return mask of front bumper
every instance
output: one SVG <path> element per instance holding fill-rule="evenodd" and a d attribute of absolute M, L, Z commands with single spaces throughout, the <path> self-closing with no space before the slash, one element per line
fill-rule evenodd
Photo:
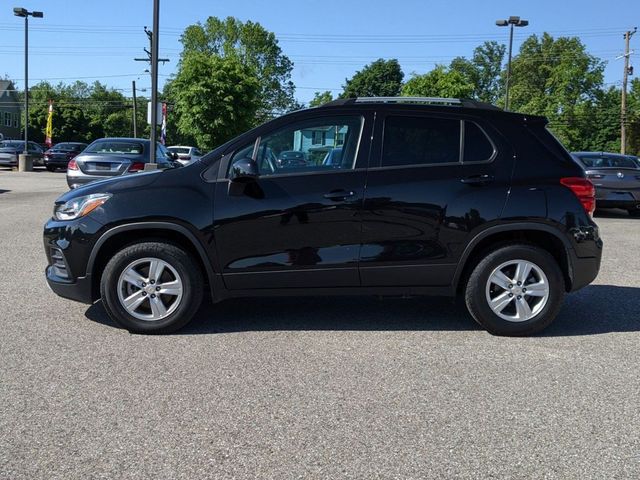
<path fill-rule="evenodd" d="M 58 221 L 51 218 L 44 226 L 43 242 L 48 265 L 45 271 L 46 280 L 52 290 L 60 296 L 81 302 L 91 304 L 95 296 L 90 273 L 86 271 L 93 246 L 103 229 L 103 225 L 95 221 L 90 215 L 71 221 Z"/>
<path fill-rule="evenodd" d="M 52 291 L 61 297 L 87 304 L 93 304 L 92 285 L 91 276 L 79 277 L 72 281 L 61 278 L 55 275 L 53 267 L 51 265 L 46 268 L 45 274 L 47 282 Z"/>

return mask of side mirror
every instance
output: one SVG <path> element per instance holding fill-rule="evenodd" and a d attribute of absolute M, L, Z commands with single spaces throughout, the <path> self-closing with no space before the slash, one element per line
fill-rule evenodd
<path fill-rule="evenodd" d="M 259 173 L 257 164 L 253 159 L 246 157 L 235 162 L 231 167 L 230 178 L 233 182 L 244 183 L 248 183 L 256 181 L 259 176 Z"/>

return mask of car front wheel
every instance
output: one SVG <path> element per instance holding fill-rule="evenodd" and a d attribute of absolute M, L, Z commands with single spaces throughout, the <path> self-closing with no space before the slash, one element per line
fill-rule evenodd
<path fill-rule="evenodd" d="M 199 307 L 203 294 L 203 282 L 201 270 L 189 254 L 182 249 L 172 244 L 161 242 L 145 242 L 126 247 L 116 253 L 106 266 L 101 278 L 101 297 L 107 313 L 115 322 L 134 333 L 169 333 L 182 327 L 188 323 Z"/>
<path fill-rule="evenodd" d="M 562 305 L 565 292 L 564 278 L 556 261 L 547 251 L 531 245 L 515 244 L 499 248 L 491 252 L 473 268 L 466 287 L 465 298 L 468 309 L 474 319 L 491 333 L 496 335 L 515 336 L 531 335 L 545 328 L 554 320 Z"/>

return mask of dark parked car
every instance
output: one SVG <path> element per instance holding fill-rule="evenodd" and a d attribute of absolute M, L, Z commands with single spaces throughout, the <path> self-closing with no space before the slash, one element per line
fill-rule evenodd
<path fill-rule="evenodd" d="M 0 142 L 0 166 L 5 166 L 14 167 L 18 165 L 18 156 L 24 152 L 24 140 L 5 140 Z M 34 165 L 43 165 L 43 150 L 37 143 L 29 141 L 28 144 L 28 153 L 31 157 Z"/>
<path fill-rule="evenodd" d="M 112 177 L 132 174 L 142 171 L 150 160 L 150 141 L 146 139 L 128 138 L 103 138 L 93 142 L 74 158 L 68 162 L 67 173 L 67 185 L 72 189 L 87 183 Z M 174 161 L 174 156 L 162 145 L 157 143 L 156 152 L 157 164 L 160 169 L 174 168 L 182 165 Z"/>
<path fill-rule="evenodd" d="M 602 242 L 591 216 L 595 206 L 594 188 L 574 159 L 545 128 L 546 118 L 501 111 L 489 105 L 466 100 L 405 98 L 361 98 L 334 101 L 322 107 L 290 113 L 245 133 L 210 152 L 201 161 L 181 169 L 145 172 L 95 183 L 63 194 L 55 203 L 54 216 L 44 227 L 44 242 L 48 263 L 46 279 L 56 294 L 89 304 L 100 298 L 109 316 L 132 332 L 169 332 L 184 326 L 197 311 L 206 288 L 215 302 L 232 297 L 299 295 L 462 295 L 473 318 L 495 335 L 529 335 L 547 326 L 560 310 L 565 295 L 594 281 L 600 266 Z M 279 166 L 272 162 L 311 129 L 345 133 L 340 165 Z"/>
<path fill-rule="evenodd" d="M 574 152 L 573 155 L 584 169 L 588 178 L 593 182 L 596 190 L 596 203 L 598 207 L 607 208 L 617 208 L 626 209 L 631 216 L 640 216 L 640 168 L 637 163 L 637 157 L 612 153 L 598 152 Z"/>
<path fill-rule="evenodd" d="M 67 168 L 68 163 L 87 147 L 87 143 L 73 142 L 62 142 L 64 143 L 59 143 L 44 152 L 44 164 L 47 170 L 54 172 L 57 168 Z"/>

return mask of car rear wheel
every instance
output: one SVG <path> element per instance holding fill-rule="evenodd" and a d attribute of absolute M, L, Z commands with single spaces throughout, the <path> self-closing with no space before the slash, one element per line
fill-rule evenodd
<path fill-rule="evenodd" d="M 547 251 L 534 246 L 523 244 L 514 244 L 499 248 L 491 252 L 474 267 L 466 286 L 465 297 L 467 308 L 474 319 L 492 334 L 508 336 L 521 336 L 530 335 L 547 327 L 554 319 L 562 306 L 565 289 L 563 275 L 556 261 Z"/>
<path fill-rule="evenodd" d="M 203 296 L 203 282 L 201 270 L 188 253 L 175 245 L 161 242 L 145 242 L 126 247 L 115 254 L 105 267 L 101 280 L 101 295 L 106 311 L 115 322 L 132 332 L 139 333 L 169 333 L 182 327 L 188 323 L 199 307 Z"/>
<path fill-rule="evenodd" d="M 53 166 L 49 165 L 46 166 L 47 171 L 52 172 L 53 172 L 57 169 Z"/>

